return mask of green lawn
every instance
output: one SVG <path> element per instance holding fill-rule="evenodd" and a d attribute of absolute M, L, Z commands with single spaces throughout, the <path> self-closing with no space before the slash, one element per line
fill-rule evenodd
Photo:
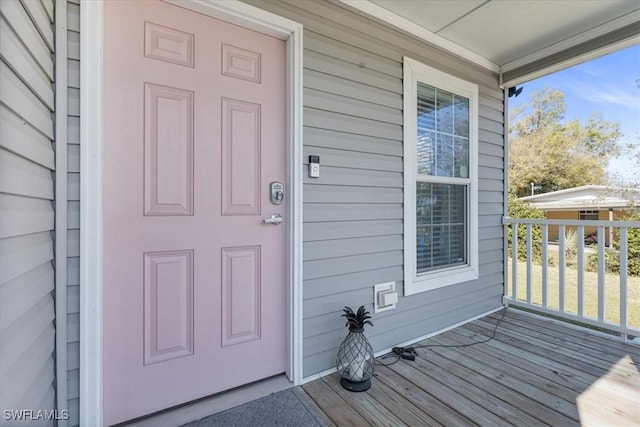
<path fill-rule="evenodd" d="M 606 321 L 617 324 L 620 316 L 620 276 L 613 274 L 605 274 L 605 313 L 604 317 Z M 628 325 L 640 329 L 640 277 L 628 277 L 627 302 Z M 597 289 L 598 277 L 597 272 L 588 272 L 584 271 L 584 315 L 597 319 L 598 295 Z M 577 314 L 577 268 L 565 267 L 565 311 Z M 549 266 L 547 272 L 548 289 L 547 294 L 548 307 L 556 309 L 559 307 L 559 266 Z M 532 264 L 532 302 L 542 305 L 542 288 L 541 284 L 542 272 L 542 265 Z M 518 299 L 526 301 L 526 262 L 518 262 Z M 511 280 L 511 271 L 508 276 L 509 286 L 509 294 L 512 295 Z M 511 260 L 509 260 L 509 268 L 511 268 Z"/>

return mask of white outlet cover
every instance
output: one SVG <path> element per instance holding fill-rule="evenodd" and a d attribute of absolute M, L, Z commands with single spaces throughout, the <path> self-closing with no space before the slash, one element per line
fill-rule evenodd
<path fill-rule="evenodd" d="M 396 303 L 388 306 L 382 307 L 379 304 L 379 300 L 378 295 L 383 292 L 396 292 L 396 281 L 392 282 L 388 282 L 374 285 L 374 291 L 373 295 L 374 301 L 374 313 L 382 312 L 396 308 Z"/>

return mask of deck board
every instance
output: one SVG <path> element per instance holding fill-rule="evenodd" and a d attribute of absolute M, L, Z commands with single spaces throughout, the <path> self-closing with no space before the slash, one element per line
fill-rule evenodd
<path fill-rule="evenodd" d="M 509 340 L 512 344 L 541 356 L 565 366 L 567 370 L 572 371 L 582 379 L 590 383 L 605 375 L 615 380 L 615 388 L 629 389 L 632 394 L 637 386 L 637 379 L 635 374 L 630 368 L 624 373 L 627 363 L 620 360 L 609 363 L 591 357 L 578 350 L 573 351 L 565 349 L 564 345 L 553 342 L 546 342 L 528 335 L 519 334 L 510 329 L 504 328 L 495 335 L 498 340 Z M 483 327 L 488 333 L 494 326 L 481 321 L 477 321 L 464 326 L 474 330 L 478 327 Z M 617 367 L 612 373 L 611 369 L 613 366 Z"/>
<path fill-rule="evenodd" d="M 463 368 L 467 368 L 475 373 L 475 378 L 488 377 L 494 383 L 488 383 L 482 388 L 488 393 L 496 394 L 515 404 L 533 416 L 545 422 L 551 419 L 559 420 L 565 417 L 577 421 L 578 415 L 575 405 L 575 399 L 578 394 L 573 390 L 553 383 L 553 376 L 549 379 L 535 373 L 535 370 L 528 370 L 523 366 L 523 360 L 513 359 L 514 364 L 505 363 L 501 360 L 492 358 L 490 353 L 483 353 L 477 346 L 464 348 L 466 358 L 455 353 L 456 349 L 437 349 L 441 353 L 449 355 L 452 364 L 446 368 L 458 371 Z M 444 338 L 440 338 L 435 342 L 447 344 L 457 344 L 460 342 Z"/>
<path fill-rule="evenodd" d="M 443 425 L 439 423 L 425 412 L 421 410 L 403 397 L 395 390 L 386 385 L 384 382 L 378 381 L 368 392 L 377 401 L 391 411 L 406 424 L 410 426 L 424 425 L 437 426 Z"/>
<path fill-rule="evenodd" d="M 565 371 L 563 366 L 547 361 L 542 357 L 517 349 L 512 348 L 504 343 L 494 340 L 485 345 L 473 347 L 485 354 L 487 360 L 494 360 L 503 362 L 511 365 L 511 369 L 524 370 L 524 380 L 526 381 L 528 377 L 538 376 L 548 381 L 550 385 L 555 385 L 556 387 L 565 387 L 576 392 L 583 389 L 588 383 L 576 378 L 570 373 Z M 468 343 L 478 339 L 478 335 L 474 334 L 462 329 L 447 333 L 447 337 L 456 337 L 455 339 Z"/>
<path fill-rule="evenodd" d="M 494 394 L 488 394 L 484 392 L 484 386 L 495 387 L 495 384 L 484 383 L 474 372 L 468 370 L 469 375 L 460 374 L 459 366 L 452 367 L 454 369 L 444 369 L 436 363 L 437 355 L 426 351 L 422 351 L 420 356 L 416 358 L 415 366 L 431 377 L 433 381 L 441 383 L 442 387 L 448 387 L 460 394 L 476 404 L 480 407 L 482 412 L 488 412 L 496 415 L 504 420 L 496 419 L 482 420 L 481 425 L 487 425 L 486 422 L 490 422 L 492 426 L 496 423 L 501 424 L 507 423 L 515 425 L 535 425 L 541 422 L 517 407 L 510 404 L 508 400 L 504 400 L 498 397 Z"/>
<path fill-rule="evenodd" d="M 308 394 L 322 411 L 329 418 L 338 426 L 358 426 L 369 425 L 369 423 L 363 418 L 344 400 L 336 394 L 333 391 L 322 379 L 305 384 L 302 389 Z"/>
<path fill-rule="evenodd" d="M 467 396 L 472 395 L 458 383 L 458 387 L 446 384 L 446 380 L 441 377 L 427 375 L 426 373 L 416 368 L 416 362 L 412 363 L 397 363 L 390 368 L 396 373 L 406 378 L 423 390 L 445 403 L 454 410 L 463 415 L 478 425 L 499 425 L 502 423 L 509 424 L 491 410 L 484 408 L 473 399 Z"/>
<path fill-rule="evenodd" d="M 305 394 L 326 419 L 338 426 L 355 425 L 463 426 L 472 425 L 545 425 L 560 426 L 583 425 L 640 425 L 640 348 L 564 325 L 560 322 L 530 315 L 510 308 L 505 314 L 495 313 L 416 344 L 418 355 L 416 361 L 400 361 L 388 366 L 376 365 L 372 388 L 364 393 L 350 393 L 340 388 L 338 375 L 334 374 L 303 385 Z M 387 365 L 394 359 L 386 358 L 379 361 Z"/>
<path fill-rule="evenodd" d="M 602 366 L 602 362 L 611 362 L 615 363 L 620 359 L 621 355 L 619 351 L 612 351 L 609 345 L 604 345 L 600 342 L 593 343 L 580 338 L 573 338 L 572 334 L 566 335 L 559 337 L 555 330 L 549 329 L 546 324 L 538 325 L 540 324 L 523 323 L 521 319 L 514 319 L 510 316 L 504 319 L 503 322 L 508 323 L 510 330 L 525 335 L 541 339 L 550 343 L 556 343 L 563 346 L 566 349 L 579 352 L 599 360 L 593 360 L 598 366 Z M 494 326 L 499 318 L 488 317 L 483 320 Z"/>
<path fill-rule="evenodd" d="M 585 345 L 581 346 L 565 339 L 554 336 L 539 334 L 527 329 L 519 331 L 515 325 L 510 324 L 508 329 L 504 335 L 515 339 L 527 335 L 529 344 L 534 344 L 547 351 L 551 350 L 555 353 L 562 356 L 565 361 L 569 360 L 573 361 L 577 353 L 581 354 L 580 362 L 584 364 L 584 370 L 595 375 L 599 375 L 607 373 L 607 366 L 618 362 L 620 357 L 615 357 L 605 360 L 592 354 L 594 349 Z M 473 323 L 491 330 L 496 324 L 480 321 Z M 628 371 L 631 372 L 633 367 L 628 365 Z"/>
<path fill-rule="evenodd" d="M 490 363 L 483 363 L 481 359 L 487 359 L 483 353 L 468 354 L 475 350 L 469 348 L 461 349 L 438 348 L 430 350 L 424 357 L 432 362 L 445 372 L 453 372 L 461 378 L 466 379 L 474 384 L 487 396 L 494 396 L 503 401 L 505 406 L 512 407 L 511 411 L 517 414 L 516 419 L 527 425 L 537 425 L 541 422 L 548 424 L 553 424 L 565 418 L 566 424 L 577 422 L 577 412 L 574 405 L 546 391 L 544 381 L 538 381 L 534 384 L 530 384 L 526 381 L 514 375 L 507 365 L 492 367 Z M 469 357 L 460 357 L 459 351 L 465 351 Z M 448 343 L 444 339 L 438 343 Z M 570 394 L 575 398 L 575 393 Z M 479 355 L 481 360 L 476 359 Z M 553 412 L 548 409 L 553 408 Z"/>
<path fill-rule="evenodd" d="M 428 414 L 439 423 L 446 426 L 457 425 L 468 425 L 472 424 L 470 420 L 460 413 L 445 404 L 413 383 L 402 376 L 397 374 L 388 367 L 382 366 L 377 366 L 374 380 L 380 380 L 394 390 L 401 396 Z"/>
<path fill-rule="evenodd" d="M 374 397 L 367 393 L 352 393 L 344 389 L 339 383 L 340 379 L 340 375 L 336 373 L 323 379 L 326 384 L 339 396 L 350 403 L 353 409 L 361 415 L 371 426 L 382 427 L 386 425 L 403 426 L 407 425 L 391 411 L 384 406 L 379 404 Z"/>

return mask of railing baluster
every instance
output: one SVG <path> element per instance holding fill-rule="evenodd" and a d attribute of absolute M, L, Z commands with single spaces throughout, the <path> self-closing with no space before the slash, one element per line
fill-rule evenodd
<path fill-rule="evenodd" d="M 542 276 L 541 280 L 542 292 L 542 306 L 547 308 L 548 301 L 547 297 L 548 279 L 547 274 L 548 276 L 548 224 L 544 224 L 542 231 Z"/>
<path fill-rule="evenodd" d="M 598 250 L 598 292 L 597 290 L 598 298 L 598 308 L 597 319 L 602 322 L 604 319 L 604 311 L 605 303 L 604 305 L 605 285 L 605 262 L 606 258 L 604 232 L 604 226 L 599 226 L 597 230 Z"/>
<path fill-rule="evenodd" d="M 526 297 L 527 303 L 531 304 L 532 298 L 532 242 L 532 225 L 527 223 L 526 228 L 526 252 L 527 256 L 526 273 Z"/>
<path fill-rule="evenodd" d="M 619 252 L 620 260 L 620 325 L 623 330 L 620 334 L 620 338 L 623 342 L 627 342 L 627 335 L 626 331 L 628 327 L 627 308 L 628 262 L 627 263 L 628 251 L 628 246 L 627 227 L 620 228 L 620 254 Z"/>
<path fill-rule="evenodd" d="M 513 299 L 518 301 L 518 285 L 517 281 L 518 259 L 518 223 L 513 223 L 512 226 L 512 285 Z"/>
<path fill-rule="evenodd" d="M 558 249 L 559 253 L 559 311 L 564 313 L 565 309 L 565 300 L 564 302 L 565 294 L 565 225 L 559 225 L 559 245 Z"/>
<path fill-rule="evenodd" d="M 581 225 L 577 227 L 577 302 L 578 300 L 577 314 L 582 317 L 584 310 L 584 226 Z"/>

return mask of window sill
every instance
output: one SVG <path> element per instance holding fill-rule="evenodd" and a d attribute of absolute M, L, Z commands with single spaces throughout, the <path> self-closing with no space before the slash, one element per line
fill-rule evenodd
<path fill-rule="evenodd" d="M 479 279 L 478 269 L 471 266 L 464 266 L 440 270 L 435 272 L 425 273 L 414 278 L 410 281 L 406 281 L 404 287 L 404 295 L 407 296 L 416 294 L 437 289 L 444 287 Z"/>

